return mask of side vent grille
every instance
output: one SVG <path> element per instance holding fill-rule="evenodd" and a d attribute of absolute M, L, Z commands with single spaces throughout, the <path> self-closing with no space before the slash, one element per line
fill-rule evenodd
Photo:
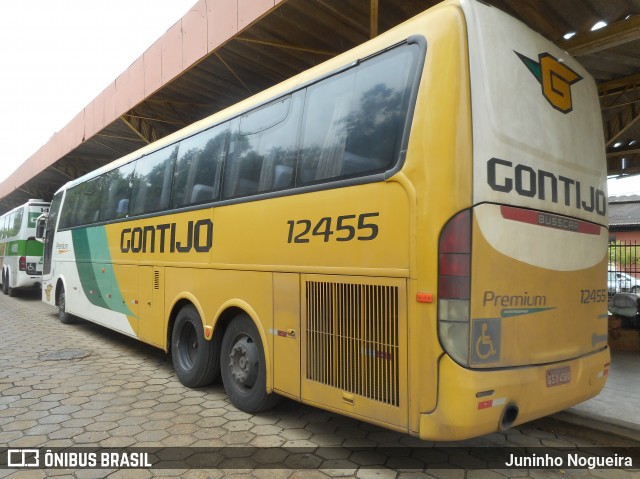
<path fill-rule="evenodd" d="M 159 290 L 160 288 L 160 272 L 157 270 L 155 270 L 154 273 L 154 288 L 155 290 Z"/>
<path fill-rule="evenodd" d="M 393 406 L 399 406 L 398 349 L 398 287 L 370 285 L 308 281 L 306 285 L 307 344 L 306 377 L 311 380 Z"/>

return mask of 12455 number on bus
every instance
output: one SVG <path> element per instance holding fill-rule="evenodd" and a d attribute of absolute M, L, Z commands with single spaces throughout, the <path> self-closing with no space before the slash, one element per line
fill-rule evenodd
<path fill-rule="evenodd" d="M 329 217 L 320 218 L 316 223 L 308 219 L 292 220 L 286 221 L 289 227 L 288 232 L 288 243 L 309 243 L 313 237 L 322 238 L 325 243 L 334 240 L 339 242 L 343 242 L 355 240 L 362 241 L 368 241 L 373 240 L 378 236 L 379 228 L 376 219 L 379 215 L 379 212 L 363 213 L 359 215 L 352 214 L 339 216 L 337 218 Z"/>
<path fill-rule="evenodd" d="M 581 289 L 581 304 L 602 303 L 607 301 L 608 297 L 608 293 L 606 289 Z"/>

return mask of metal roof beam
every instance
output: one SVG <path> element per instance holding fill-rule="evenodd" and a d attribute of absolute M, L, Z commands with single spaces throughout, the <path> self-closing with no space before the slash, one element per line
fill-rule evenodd
<path fill-rule="evenodd" d="M 126 114 L 122 115 L 120 118 L 130 129 L 146 143 L 149 144 L 157 140 L 158 136 L 152 125 L 142 117 L 136 115 L 133 109 Z"/>
<path fill-rule="evenodd" d="M 378 0 L 370 0 L 370 38 L 375 38 L 378 34 L 378 25 L 379 21 L 378 17 L 379 13 L 379 4 Z"/>
<path fill-rule="evenodd" d="M 220 56 L 219 52 L 216 51 L 214 54 L 220 61 L 236 79 L 247 91 L 250 95 L 254 93 L 249 87 L 240 77 L 228 63 Z"/>
<path fill-rule="evenodd" d="M 610 146 L 634 125 L 640 121 L 640 107 L 634 103 L 627 106 L 610 120 L 605 124 L 606 147 Z"/>
<path fill-rule="evenodd" d="M 634 88 L 638 88 L 640 85 L 640 74 L 636 74 L 621 78 L 614 79 L 604 82 L 598 83 L 598 88 L 600 95 L 602 95 L 608 92 L 613 92 L 618 90 L 622 90 L 626 89 L 630 87 Z"/>
<path fill-rule="evenodd" d="M 615 151 L 607 152 L 607 157 L 610 158 L 621 156 L 639 155 L 640 153 L 640 149 L 629 149 L 625 150 L 619 150 Z"/>
<path fill-rule="evenodd" d="M 252 38 L 242 37 L 235 37 L 234 40 L 249 43 L 273 47 L 281 49 L 296 51 L 306 53 L 310 53 L 316 55 L 321 55 L 326 56 L 331 58 L 341 53 L 332 51 L 316 49 L 295 45 L 287 44 L 279 42 L 267 41 Z"/>

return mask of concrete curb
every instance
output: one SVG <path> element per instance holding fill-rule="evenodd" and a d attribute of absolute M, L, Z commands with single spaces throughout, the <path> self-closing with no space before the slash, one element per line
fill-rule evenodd
<path fill-rule="evenodd" d="M 613 435 L 640 443 L 640 425 L 630 422 L 620 420 L 590 413 L 584 413 L 571 408 L 567 410 L 550 416 L 559 421 L 583 427 Z"/>

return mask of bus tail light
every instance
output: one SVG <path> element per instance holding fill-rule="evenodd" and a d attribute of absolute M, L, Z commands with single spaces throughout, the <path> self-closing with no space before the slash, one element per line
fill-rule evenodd
<path fill-rule="evenodd" d="M 444 227 L 439 240 L 438 293 L 438 313 L 439 335 L 440 341 L 445 351 L 458 363 L 467 366 L 469 361 L 470 297 L 471 273 L 471 210 L 465 210 L 452 217 Z"/>
<path fill-rule="evenodd" d="M 27 267 L 27 263 L 26 258 L 25 256 L 21 256 L 19 259 L 19 270 L 22 271 L 26 271 Z"/>

